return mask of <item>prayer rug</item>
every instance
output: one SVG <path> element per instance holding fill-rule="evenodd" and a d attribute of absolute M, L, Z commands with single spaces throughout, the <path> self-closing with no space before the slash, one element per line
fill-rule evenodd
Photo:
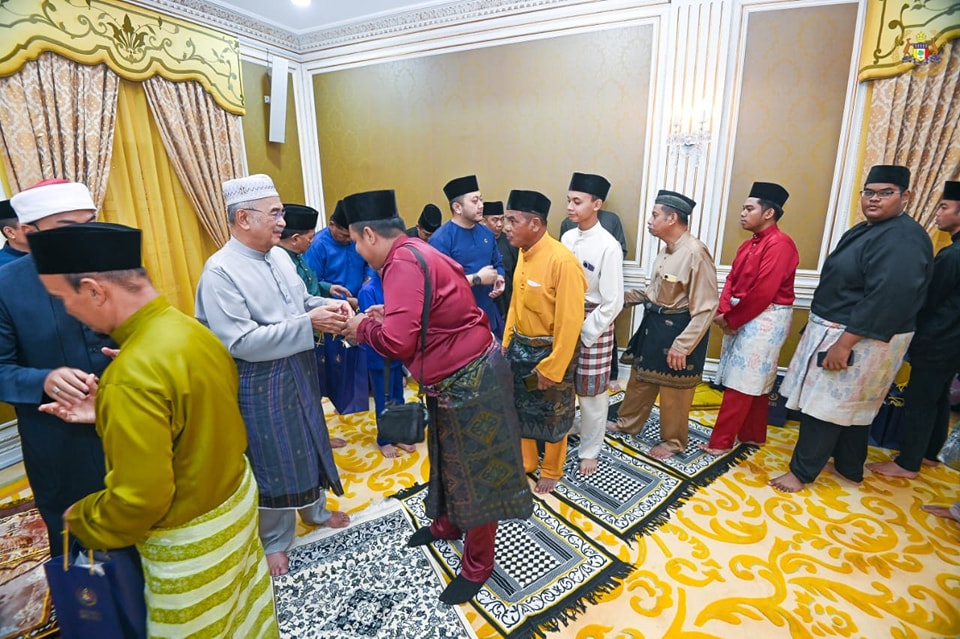
<path fill-rule="evenodd" d="M 579 474 L 579 439 L 571 435 L 563 475 L 553 493 L 556 498 L 579 511 L 621 539 L 629 543 L 638 535 L 650 532 L 668 521 L 671 512 L 696 490 L 697 486 L 671 468 L 662 465 L 631 450 L 624 450 L 611 446 L 609 440 L 604 441 L 598 458 L 599 464 L 596 472 L 587 478 Z"/>
<path fill-rule="evenodd" d="M 405 543 L 415 529 L 399 504 L 393 505 L 366 520 L 289 550 L 289 573 L 274 580 L 275 599 L 281 636 L 298 638 L 377 639 L 467 639 L 476 636 L 456 610 L 437 601 L 445 585 L 433 568 L 424 548 L 408 548 Z"/>
<path fill-rule="evenodd" d="M 37 510 L 30 509 L 0 518 L 0 638 L 34 638 L 48 636 L 56 632 L 57 625 L 42 564 L 49 558 L 46 528 Z"/>
<path fill-rule="evenodd" d="M 714 456 L 702 450 L 699 444 L 708 444 L 713 429 L 690 419 L 688 442 L 686 449 L 664 460 L 656 460 L 647 456 L 648 452 L 661 441 L 660 434 L 659 407 L 654 407 L 643 429 L 636 435 L 608 432 L 606 440 L 614 442 L 625 451 L 636 454 L 642 454 L 645 461 L 672 469 L 698 486 L 706 486 L 729 469 L 733 465 L 747 458 L 757 450 L 757 446 L 740 444 L 724 455 Z"/>
<path fill-rule="evenodd" d="M 558 631 L 586 609 L 588 603 L 597 603 L 603 595 L 617 587 L 634 569 L 567 523 L 539 499 L 533 499 L 534 511 L 530 519 L 501 521 L 496 536 L 496 559 L 494 573 L 471 603 L 475 608 L 500 635 L 507 637 L 544 637 L 547 631 Z M 448 577 L 452 579 L 459 570 L 463 547 L 462 540 L 438 541 L 427 546 Z M 418 526 L 429 525 L 425 511 L 426 484 L 415 486 L 397 495 Z"/>

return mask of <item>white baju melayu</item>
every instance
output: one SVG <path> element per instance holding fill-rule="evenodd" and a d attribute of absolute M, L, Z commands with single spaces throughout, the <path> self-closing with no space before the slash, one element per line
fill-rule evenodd
<path fill-rule="evenodd" d="M 619 242 L 598 223 L 586 230 L 572 229 L 563 234 L 561 241 L 574 254 L 584 270 L 588 286 L 585 301 L 586 314 L 580 335 L 582 346 L 578 361 L 576 387 L 580 397 L 581 419 L 581 441 L 579 451 L 579 459 L 597 459 L 605 432 L 608 409 L 608 396 L 606 390 L 614 341 L 613 324 L 624 303 L 622 251 Z"/>

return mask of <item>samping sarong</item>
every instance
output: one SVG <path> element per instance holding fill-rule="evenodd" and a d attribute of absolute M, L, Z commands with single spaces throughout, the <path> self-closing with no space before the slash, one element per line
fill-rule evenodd
<path fill-rule="evenodd" d="M 312 349 L 285 358 L 263 362 L 236 361 L 240 379 L 239 402 L 248 437 L 247 453 L 257 482 L 261 507 L 278 509 L 303 507 L 315 503 L 327 487 L 340 496 L 343 491 L 333 456 L 319 392 L 317 362 Z"/>
<path fill-rule="evenodd" d="M 224 503 L 180 527 L 152 530 L 144 541 L 137 544 L 144 571 L 149 637 L 225 637 L 274 638 L 280 636 L 275 616 L 272 585 L 263 549 L 258 534 L 257 487 L 248 463 L 240 487 Z"/>
<path fill-rule="evenodd" d="M 591 397 L 605 392 L 611 373 L 611 361 L 615 347 L 614 325 L 612 322 L 592 346 L 584 346 L 581 342 L 581 348 L 577 362 L 575 377 L 575 390 L 577 395 Z M 595 304 L 585 304 L 585 318 L 598 306 Z"/>
<path fill-rule="evenodd" d="M 689 323 L 690 315 L 688 311 L 666 312 L 651 304 L 647 306 L 641 325 L 630 341 L 629 348 L 633 355 L 632 365 L 634 370 L 634 378 L 641 381 L 668 387 L 681 389 L 692 388 L 700 383 L 707 350 L 708 338 L 704 336 L 694 350 L 686 356 L 686 368 L 682 372 L 671 369 L 667 363 L 667 354 L 676 339 Z"/>
<path fill-rule="evenodd" d="M 817 353 L 826 351 L 838 340 L 845 330 L 844 325 L 828 321 L 810 312 L 809 319 L 780 388 L 780 394 L 787 398 L 787 408 L 797 410 L 818 419 L 842 426 L 870 424 L 880 408 L 898 371 L 913 335 L 913 332 L 894 335 L 889 342 L 866 338 L 862 339 L 853 347 L 854 363 L 842 371 L 829 371 L 817 366 Z"/>
<path fill-rule="evenodd" d="M 524 472 L 520 444 L 519 426 L 515 410 L 509 367 L 500 352 L 499 342 L 492 341 L 490 348 L 482 355 L 441 382 L 425 387 L 431 418 L 428 439 L 430 466 L 429 492 L 426 500 L 427 514 L 434 519 L 445 513 L 456 526 L 465 529 L 503 519 L 528 518 L 532 511 L 532 498 Z"/>
<path fill-rule="evenodd" d="M 506 357 L 512 371 L 515 402 L 522 437 L 549 442 L 559 442 L 572 428 L 575 411 L 574 375 L 578 359 L 579 344 L 561 381 L 545 390 L 527 390 L 523 378 L 534 372 L 535 366 L 552 352 L 553 342 L 552 337 L 529 337 L 515 331 L 507 350 Z"/>
<path fill-rule="evenodd" d="M 771 305 L 756 317 L 739 328 L 735 335 L 724 335 L 716 378 L 717 383 L 745 394 L 755 396 L 769 394 L 776 379 L 780 350 L 789 332 L 792 318 L 792 307 L 784 305 Z"/>

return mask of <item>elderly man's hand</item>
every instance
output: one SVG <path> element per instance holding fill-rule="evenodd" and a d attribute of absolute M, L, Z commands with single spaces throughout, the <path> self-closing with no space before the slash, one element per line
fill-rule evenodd
<path fill-rule="evenodd" d="M 41 405 L 37 408 L 42 412 L 53 415 L 68 423 L 76 423 L 91 424 L 95 422 L 95 400 L 98 387 L 98 381 L 96 376 L 88 373 L 83 383 L 89 390 L 88 394 L 79 402 L 65 402 L 59 400 Z"/>
<path fill-rule="evenodd" d="M 347 302 L 341 302 L 334 304 L 315 308 L 309 311 L 308 315 L 314 330 L 325 333 L 340 334 L 345 326 L 349 316 L 345 314 L 339 306 Z"/>

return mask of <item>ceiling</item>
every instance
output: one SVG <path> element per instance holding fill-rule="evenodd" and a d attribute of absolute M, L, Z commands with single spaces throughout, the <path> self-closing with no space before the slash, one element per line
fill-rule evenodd
<path fill-rule="evenodd" d="M 310 6 L 305 8 L 296 6 L 289 0 L 272 0 L 268 3 L 261 0 L 208 0 L 206 1 L 266 23 L 272 24 L 292 33 L 301 34 L 347 23 L 369 20 L 393 14 L 442 4 L 450 0 L 429 0 L 417 2 L 398 0 L 311 0 Z"/>

